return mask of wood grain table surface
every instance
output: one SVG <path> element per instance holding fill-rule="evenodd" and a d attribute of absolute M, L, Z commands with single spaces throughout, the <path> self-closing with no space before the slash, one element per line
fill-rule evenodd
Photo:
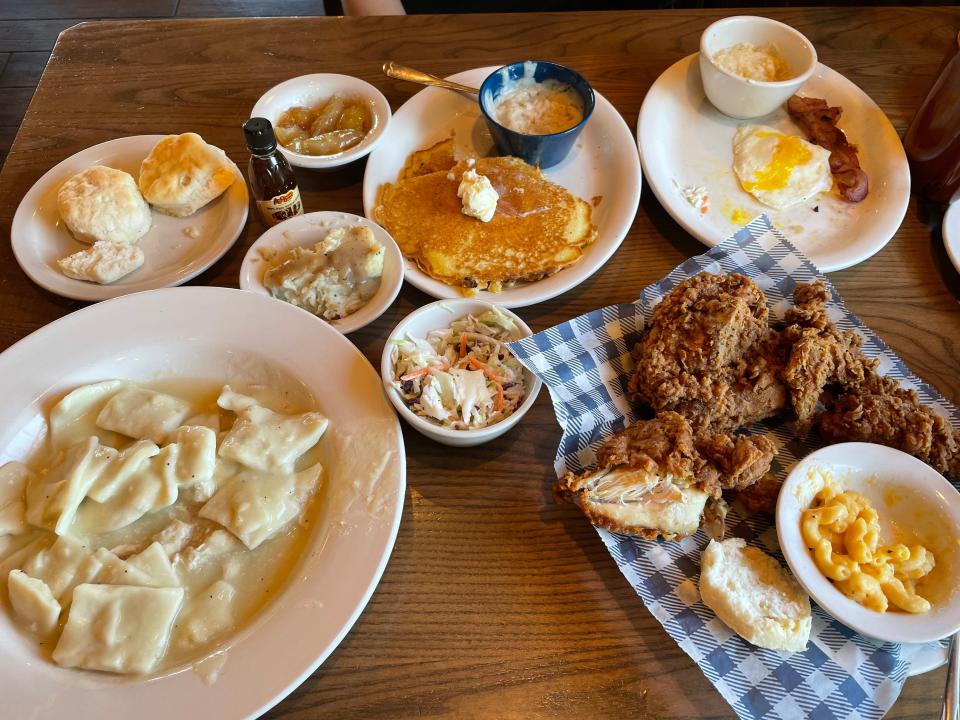
<path fill-rule="evenodd" d="M 554 503 L 552 462 L 560 433 L 545 391 L 523 422 L 505 437 L 479 448 L 448 450 L 404 428 L 408 459 L 408 492 L 395 550 L 373 599 L 345 640 L 316 673 L 271 712 L 271 717 L 400 718 L 731 718 L 734 712 L 643 606 L 578 510 Z M 379 69 L 388 58 L 441 75 L 531 57 L 559 60 L 580 70 L 634 128 L 642 100 L 651 83 L 672 63 L 697 49 L 700 32 L 721 14 L 713 10 L 565 14 L 94 22 L 75 27 L 62 34 L 0 176 L 0 232 L 9 239 L 12 216 L 29 186 L 58 161 L 95 143 L 126 135 L 197 131 L 245 167 L 247 156 L 239 127 L 260 95 L 279 81 L 310 72 L 338 72 L 362 77 L 382 89 L 395 109 L 419 88 L 384 78 Z M 954 402 L 960 402 L 960 279 L 945 256 L 939 229 L 941 211 L 912 201 L 901 229 L 882 252 L 856 267 L 831 275 L 848 305 L 920 375 Z M 815 43 L 821 60 L 859 85 L 882 107 L 902 134 L 927 89 L 960 22 L 958 9 L 775 9 L 765 13 L 797 28 Z M 635 223 L 617 254 L 590 281 L 554 300 L 519 311 L 535 331 L 608 303 L 632 301 L 649 284 L 704 247 L 678 227 L 645 188 Z M 83 305 L 44 292 L 26 279 L 6 242 L 0 243 L 0 349 Z M 307 211 L 342 210 L 361 214 L 362 161 L 337 172 L 297 172 Z M 945 672 L 941 670 L 910 680 L 889 718 L 939 718 Z M 431 299 L 407 285 L 382 319 L 350 337 L 376 366 L 387 333 L 403 316 Z M 253 218 L 235 247 L 193 283 L 236 287 L 241 258 L 263 228 Z"/>

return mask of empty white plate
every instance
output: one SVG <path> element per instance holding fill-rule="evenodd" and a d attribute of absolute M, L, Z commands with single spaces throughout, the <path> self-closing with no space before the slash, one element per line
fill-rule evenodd
<path fill-rule="evenodd" d="M 132 293 L 182 284 L 204 271 L 224 255 L 239 237 L 246 222 L 248 210 L 248 194 L 245 181 L 238 169 L 237 179 L 224 194 L 189 217 L 177 218 L 152 211 L 153 226 L 138 244 L 145 254 L 144 266 L 108 286 L 69 278 L 60 272 L 57 260 L 90 246 L 76 241 L 60 219 L 57 198 L 59 187 L 72 176 L 94 165 L 100 164 L 130 173 L 136 181 L 139 175 L 140 164 L 164 135 L 143 135 L 119 138 L 96 145 L 65 159 L 42 176 L 23 198 L 14 217 L 11 230 L 12 247 L 17 261 L 26 274 L 38 285 L 58 295 L 79 300 L 96 301 Z"/>
<path fill-rule="evenodd" d="M 661 204 L 682 227 L 708 246 L 715 246 L 756 216 L 765 213 L 824 273 L 839 270 L 860 263 L 880 250 L 898 230 L 909 202 L 910 178 L 907 160 L 898 134 L 882 110 L 856 85 L 821 63 L 799 94 L 824 99 L 831 105 L 843 108 L 839 125 L 859 151 L 859 160 L 869 179 L 870 194 L 860 203 L 852 204 L 829 192 L 783 211 L 765 207 L 741 189 L 733 172 L 732 138 L 740 124 L 765 124 L 791 134 L 801 134 L 783 108 L 764 118 L 737 120 L 718 112 L 704 95 L 696 53 L 674 64 L 659 77 L 645 97 L 638 120 L 637 135 L 644 175 Z M 684 198 L 679 188 L 704 187 L 709 197 L 709 212 L 701 213 Z"/>
<path fill-rule="evenodd" d="M 566 159 L 545 171 L 547 178 L 594 205 L 591 217 L 598 230 L 597 238 L 577 263 L 541 280 L 507 288 L 499 293 L 478 292 L 476 298 L 505 307 L 522 307 L 547 300 L 575 287 L 595 273 L 617 250 L 631 226 L 638 207 L 641 190 L 641 172 L 632 134 L 617 110 L 595 90 L 596 107 Z M 363 184 L 364 214 L 372 219 L 378 191 L 383 184 L 395 182 L 406 159 L 414 151 L 426 148 L 453 134 L 459 156 L 470 154 L 484 156 L 490 154 L 493 144 L 475 97 L 440 88 L 425 88 L 409 99 L 394 114 L 385 138 L 368 157 Z M 462 298 L 460 290 L 424 274 L 412 261 L 405 260 L 405 277 L 411 284 L 437 299 Z M 449 76 L 450 80 L 476 88 L 497 66 L 470 70 Z"/>

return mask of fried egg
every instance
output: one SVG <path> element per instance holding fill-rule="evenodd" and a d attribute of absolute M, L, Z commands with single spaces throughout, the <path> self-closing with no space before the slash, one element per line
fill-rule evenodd
<path fill-rule="evenodd" d="M 763 204 L 776 209 L 783 209 L 805 201 L 831 188 L 833 182 L 829 164 L 830 152 L 799 137 L 784 134 L 769 126 L 757 125 L 744 125 L 739 127 L 733 139 L 734 169 L 742 188 Z"/>

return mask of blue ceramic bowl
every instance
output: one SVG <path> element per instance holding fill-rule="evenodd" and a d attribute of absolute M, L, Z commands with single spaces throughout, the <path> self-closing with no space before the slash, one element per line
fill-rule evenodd
<path fill-rule="evenodd" d="M 481 110 L 500 154 L 519 157 L 530 164 L 545 168 L 555 165 L 564 159 L 592 113 L 595 105 L 594 93 L 589 83 L 577 72 L 564 66 L 546 61 L 526 61 L 507 65 L 495 71 L 484 80 L 479 91 L 479 102 Z M 531 76 L 535 82 L 554 80 L 568 85 L 578 93 L 583 103 L 584 116 L 578 124 L 564 131 L 545 135 L 530 135 L 515 131 L 498 123 L 493 115 L 496 102 L 503 93 L 510 90 L 516 81 Z"/>

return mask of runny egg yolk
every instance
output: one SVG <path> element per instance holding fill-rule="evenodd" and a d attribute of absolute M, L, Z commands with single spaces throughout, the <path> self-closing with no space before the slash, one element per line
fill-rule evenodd
<path fill-rule="evenodd" d="M 799 137 L 766 132 L 758 132 L 755 137 L 778 137 L 777 145 L 770 161 L 766 166 L 756 172 L 754 181 L 742 183 L 745 190 L 750 191 L 754 190 L 769 191 L 776 190 L 786 187 L 794 168 L 810 161 L 813 154 Z"/>

